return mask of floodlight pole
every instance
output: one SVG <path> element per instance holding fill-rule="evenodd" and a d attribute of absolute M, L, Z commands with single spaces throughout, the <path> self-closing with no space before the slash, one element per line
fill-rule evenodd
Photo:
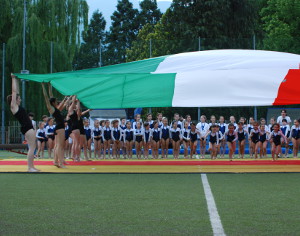
<path fill-rule="evenodd" d="M 22 70 L 25 71 L 26 59 L 26 0 L 24 0 L 24 4 L 23 21 L 23 51 L 22 66 Z M 25 94 L 26 90 L 25 85 L 26 87 L 25 80 L 22 80 L 22 105 L 25 109 Z"/>
<path fill-rule="evenodd" d="M 201 114 L 201 110 L 199 106 L 198 108 L 198 121 L 200 121 Z"/>
<path fill-rule="evenodd" d="M 0 143 L 5 144 L 5 101 L 4 103 L 5 97 L 5 43 L 3 43 L 3 47 L 2 64 L 2 118 L 1 133 L 2 139 L 1 137 L 2 142 Z"/>
<path fill-rule="evenodd" d="M 103 66 L 102 65 L 102 41 L 100 38 L 99 47 L 99 67 Z"/>
<path fill-rule="evenodd" d="M 198 50 L 201 51 L 201 37 L 199 37 L 198 40 Z M 198 107 L 198 121 L 200 121 L 201 111 L 200 107 Z"/>
<path fill-rule="evenodd" d="M 50 45 L 50 73 L 53 73 L 53 43 L 51 40 Z"/>
<path fill-rule="evenodd" d="M 256 38 L 254 33 L 253 38 L 253 50 L 256 50 Z M 257 106 L 254 106 L 254 120 L 257 121 Z"/>

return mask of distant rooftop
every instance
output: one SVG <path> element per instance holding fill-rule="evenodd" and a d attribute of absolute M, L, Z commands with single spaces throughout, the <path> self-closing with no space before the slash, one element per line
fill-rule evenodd
<path fill-rule="evenodd" d="M 126 117 L 126 114 L 125 109 L 96 109 L 98 110 L 93 110 L 89 112 L 91 118 L 101 118 L 106 119 L 115 118 L 119 118 Z"/>

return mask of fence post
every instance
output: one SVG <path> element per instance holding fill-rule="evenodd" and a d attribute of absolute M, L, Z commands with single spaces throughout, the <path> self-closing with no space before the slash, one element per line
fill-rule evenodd
<path fill-rule="evenodd" d="M 2 138 L 0 139 L 2 140 L 1 143 L 4 144 L 5 144 L 5 101 L 4 103 L 5 99 L 5 43 L 3 43 L 2 67 L 2 117 L 1 134 Z"/>
<path fill-rule="evenodd" d="M 50 45 L 50 73 L 53 73 L 53 43 L 51 40 Z"/>
<path fill-rule="evenodd" d="M 198 37 L 198 51 L 201 51 L 201 37 Z M 199 106 L 198 109 L 198 121 L 200 121 L 201 111 Z"/>

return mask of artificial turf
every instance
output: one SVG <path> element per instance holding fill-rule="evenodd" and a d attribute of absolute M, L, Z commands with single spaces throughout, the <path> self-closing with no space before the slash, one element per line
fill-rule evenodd
<path fill-rule="evenodd" d="M 0 223 L 0 235 L 212 235 L 211 227 L 201 181 L 200 174 L 0 174 L 0 210 L 1 214 Z M 226 235 L 299 235 L 300 229 L 300 200 L 300 174 L 207 174 L 212 191 Z"/>
<path fill-rule="evenodd" d="M 200 175 L 186 174 L 169 175 L 164 174 L 32 174 L 0 174 L 0 210 L 1 214 L 0 225 L 0 235 L 213 235 L 208 215 L 206 203 L 201 182 Z"/>
<path fill-rule="evenodd" d="M 288 174 L 208 174 L 208 178 L 216 203 L 220 217 L 222 221 L 226 235 L 241 235 L 245 236 L 250 235 L 270 235 L 274 236 L 278 235 L 300 235 L 300 174 L 294 173 Z"/>

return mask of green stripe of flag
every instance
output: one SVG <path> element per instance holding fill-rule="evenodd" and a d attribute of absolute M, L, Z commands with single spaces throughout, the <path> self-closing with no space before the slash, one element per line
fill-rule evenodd
<path fill-rule="evenodd" d="M 45 74 L 35 75 L 36 74 L 25 75 L 17 74 L 18 78 L 39 82 L 51 82 L 52 86 L 64 95 L 77 95 L 81 102 L 87 107 L 92 109 L 103 108 L 123 108 L 146 107 L 168 107 L 172 106 L 172 102 L 174 91 L 176 73 L 160 74 L 151 74 L 166 57 L 165 57 L 153 58 L 140 61 L 84 70 L 49 74 Z"/>

